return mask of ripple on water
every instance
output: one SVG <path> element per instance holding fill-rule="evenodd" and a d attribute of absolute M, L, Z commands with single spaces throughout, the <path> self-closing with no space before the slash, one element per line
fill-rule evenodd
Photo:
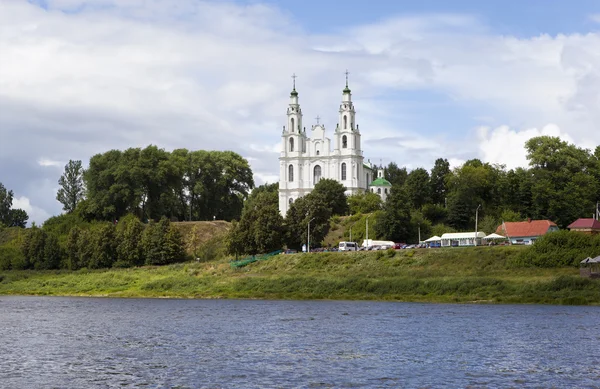
<path fill-rule="evenodd" d="M 51 298 L 43 297 L 3 297 L 0 301 L 0 381 L 7 388 L 57 387 L 62 388 L 220 388 L 310 387 L 315 388 L 482 387 L 598 387 L 600 380 L 600 336 L 593 330 L 600 321 L 600 308 L 589 307 L 411 304 L 374 302 L 122 299 Z"/>

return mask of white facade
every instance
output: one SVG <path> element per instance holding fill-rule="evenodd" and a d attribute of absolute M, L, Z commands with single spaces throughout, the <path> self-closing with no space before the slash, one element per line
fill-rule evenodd
<path fill-rule="evenodd" d="M 344 185 L 347 189 L 346 194 L 351 195 L 364 192 L 374 177 L 369 165 L 365 165 L 361 148 L 361 135 L 355 119 L 355 111 L 351 98 L 351 92 L 346 82 L 346 87 L 343 91 L 342 98 L 340 105 L 338 123 L 333 133 L 333 141 L 326 136 L 325 126 L 321 124 L 312 125 L 308 134 L 303 124 L 303 116 L 295 86 L 290 95 L 290 102 L 287 111 L 287 125 L 283 127 L 280 159 L 279 202 L 279 210 L 284 217 L 293 201 L 311 192 L 317 182 L 321 179 L 333 179 Z"/>

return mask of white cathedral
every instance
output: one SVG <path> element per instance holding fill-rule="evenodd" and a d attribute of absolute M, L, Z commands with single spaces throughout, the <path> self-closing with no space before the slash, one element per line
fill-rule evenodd
<path fill-rule="evenodd" d="M 339 120 L 334 132 L 333 149 L 331 151 L 331 139 L 326 137 L 324 125 L 319 123 L 319 117 L 316 124 L 311 127 L 311 132 L 308 136 L 302 120 L 302 114 L 295 85 L 295 74 L 287 115 L 287 126 L 283 127 L 280 160 L 279 200 L 279 209 L 284 218 L 293 201 L 311 192 L 317 182 L 323 178 L 336 180 L 346 187 L 346 195 L 352 195 L 370 190 L 380 195 L 385 202 L 391 185 L 383 176 L 383 171 L 379 170 L 375 180 L 374 169 L 370 162 L 365 162 L 361 148 L 361 135 L 355 119 L 355 111 L 348 85 L 348 72 L 346 72 L 346 85 L 343 91 L 339 112 Z"/>

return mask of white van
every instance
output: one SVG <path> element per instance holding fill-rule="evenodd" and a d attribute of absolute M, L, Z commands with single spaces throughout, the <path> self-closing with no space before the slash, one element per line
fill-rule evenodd
<path fill-rule="evenodd" d="M 357 251 L 358 249 L 358 244 L 354 242 L 340 242 L 338 247 L 338 251 Z"/>

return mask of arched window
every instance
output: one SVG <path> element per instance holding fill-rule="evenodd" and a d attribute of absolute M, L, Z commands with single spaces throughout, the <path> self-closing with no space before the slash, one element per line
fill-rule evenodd
<path fill-rule="evenodd" d="M 320 165 L 316 165 L 314 168 L 314 184 L 318 183 L 320 181 L 321 177 L 321 169 Z"/>
<path fill-rule="evenodd" d="M 343 117 L 343 128 L 346 129 L 347 129 L 347 117 L 345 114 Z"/>
<path fill-rule="evenodd" d="M 347 137 L 345 134 L 342 138 L 342 148 L 347 148 Z"/>
<path fill-rule="evenodd" d="M 291 182 L 295 181 L 294 180 L 294 172 L 293 165 L 290 164 L 288 168 L 288 180 Z"/>
<path fill-rule="evenodd" d="M 370 188 L 372 189 L 372 193 L 374 193 L 375 189 L 374 188 Z"/>
<path fill-rule="evenodd" d="M 384 190 L 385 195 L 386 194 L 388 194 L 388 190 L 386 187 Z"/>
<path fill-rule="evenodd" d="M 381 188 L 378 188 L 377 191 L 378 194 L 381 194 Z"/>
<path fill-rule="evenodd" d="M 319 154 L 320 156 L 320 152 L 318 149 L 316 152 L 317 157 Z"/>
<path fill-rule="evenodd" d="M 294 200 L 292 199 L 294 198 L 289 198 L 289 202 L 288 200 L 290 206 L 291 205 L 292 205 Z"/>
<path fill-rule="evenodd" d="M 295 119 L 293 118 L 291 118 L 291 131 L 294 132 L 295 128 Z"/>
<path fill-rule="evenodd" d="M 341 168 L 341 180 L 346 180 L 346 163 L 342 163 Z"/>
<path fill-rule="evenodd" d="M 295 139 L 291 138 L 289 140 L 289 151 L 292 152 L 294 151 L 294 140 Z"/>

